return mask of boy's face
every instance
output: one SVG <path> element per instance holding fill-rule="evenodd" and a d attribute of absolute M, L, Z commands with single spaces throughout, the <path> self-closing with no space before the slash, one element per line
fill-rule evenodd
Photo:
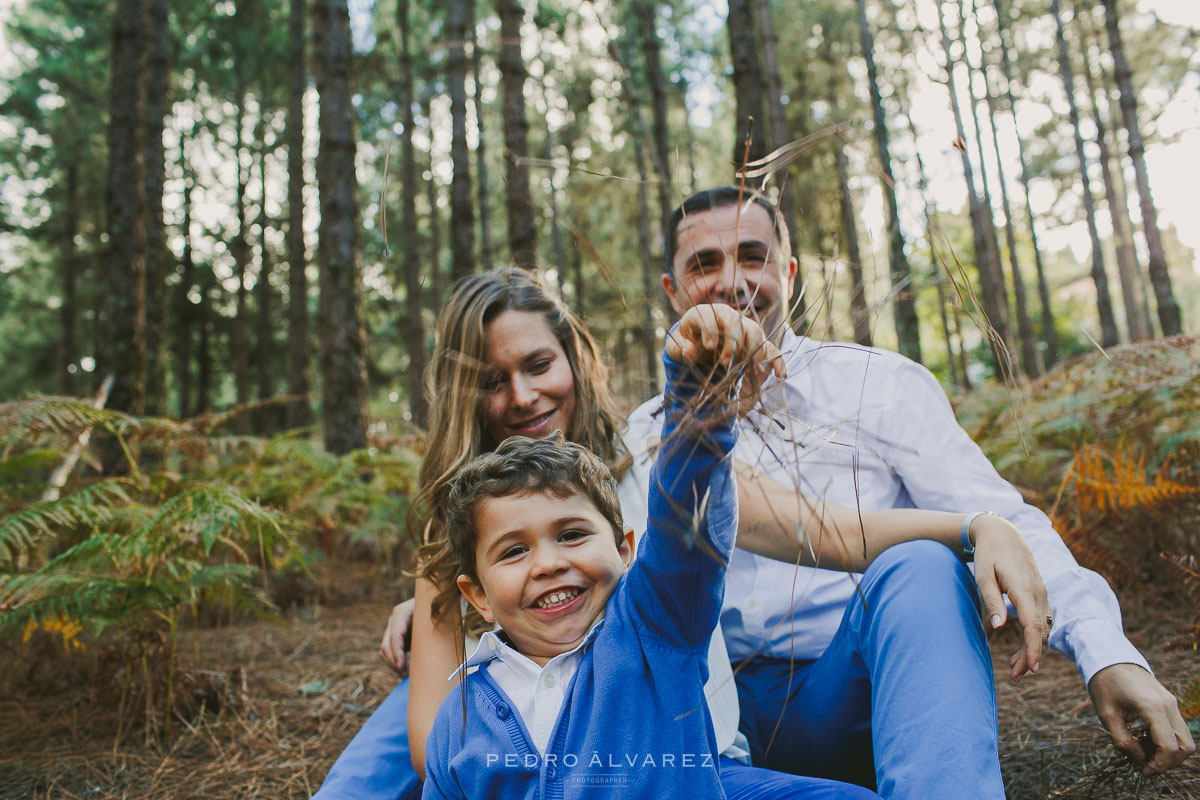
<path fill-rule="evenodd" d="M 586 495 L 578 492 L 563 499 L 547 492 L 530 492 L 482 500 L 475 511 L 477 582 L 463 574 L 456 579 L 461 592 L 488 622 L 498 622 L 518 650 L 540 665 L 578 645 L 596 621 L 604 615 L 606 604 L 633 557 L 632 529 L 625 532 L 618 545 L 612 527 Z"/>

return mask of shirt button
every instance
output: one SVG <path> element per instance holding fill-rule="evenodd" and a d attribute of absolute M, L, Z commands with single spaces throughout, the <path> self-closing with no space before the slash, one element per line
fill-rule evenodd
<path fill-rule="evenodd" d="M 551 673 L 546 673 L 543 678 L 544 685 L 548 688 L 552 688 L 555 684 L 555 676 Z"/>
<path fill-rule="evenodd" d="M 556 780 L 558 772 L 556 765 L 552 764 L 547 766 L 546 776 L 548 780 Z"/>
<path fill-rule="evenodd" d="M 497 650 L 498 646 L 496 641 L 493 637 L 488 639 L 488 644 L 491 651 L 494 652 Z"/>
<path fill-rule="evenodd" d="M 755 600 L 750 600 L 748 603 L 748 607 L 751 609 L 756 609 L 758 606 L 758 602 Z"/>
<path fill-rule="evenodd" d="M 510 708 L 506 705 L 502 704 L 497 706 L 496 711 L 498 718 L 502 720 L 507 719 L 510 713 Z"/>

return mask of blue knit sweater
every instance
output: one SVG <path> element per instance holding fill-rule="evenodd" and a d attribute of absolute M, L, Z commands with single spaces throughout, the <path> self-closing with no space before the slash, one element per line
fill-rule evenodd
<path fill-rule="evenodd" d="M 688 376 L 688 368 L 664 356 L 667 380 L 663 442 L 651 475 L 648 528 L 637 557 L 608 602 L 605 619 L 592 632 L 543 756 L 539 753 L 509 699 L 489 677 L 486 663 L 467 679 L 465 692 L 452 691 L 440 708 L 427 742 L 425 798 L 589 798 L 722 797 L 713 730 L 702 690 L 708 675 L 707 650 L 722 606 L 725 568 L 735 543 L 738 498 L 727 458 L 737 437 L 727 396 L 721 397 L 719 414 L 711 406 L 698 412 L 709 417 L 707 426 L 681 425 L 706 389 Z"/>

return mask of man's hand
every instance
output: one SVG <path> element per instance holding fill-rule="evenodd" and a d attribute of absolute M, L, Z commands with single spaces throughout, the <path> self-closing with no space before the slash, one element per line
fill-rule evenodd
<path fill-rule="evenodd" d="M 409 599 L 393 607 L 379 650 L 380 658 L 402 678 L 408 677 L 408 663 L 407 652 L 411 645 L 412 622 L 414 611 L 415 599 Z"/>
<path fill-rule="evenodd" d="M 756 388 L 771 370 L 781 379 L 786 377 L 786 364 L 778 348 L 767 338 L 758 323 L 744 316 L 730 306 L 719 304 L 704 304 L 688 309 L 668 338 L 666 350 L 669 357 L 678 362 L 708 366 L 719 364 L 733 371 L 739 365 L 746 370 L 747 378 Z"/>
<path fill-rule="evenodd" d="M 1002 595 L 1007 594 L 1019 617 L 1024 639 L 1022 646 L 1010 659 L 1011 677 L 1016 680 L 1028 671 L 1038 672 L 1041 652 L 1049 633 L 1052 614 L 1045 585 L 1026 540 L 1011 522 L 995 515 L 984 515 L 976 518 L 971 527 L 971 533 L 975 543 L 975 576 L 981 599 L 992 628 L 999 628 L 1007 622 L 1007 608 Z"/>
<path fill-rule="evenodd" d="M 1116 748 L 1144 764 L 1142 774 L 1147 777 L 1175 768 L 1196 749 L 1195 743 L 1179 710 L 1177 699 L 1149 673 L 1138 665 L 1122 663 L 1110 666 L 1096 673 L 1089 683 L 1088 688 L 1095 710 Z M 1140 718 L 1148 726 L 1153 748 L 1149 758 L 1142 746 L 1131 734 L 1128 723 Z"/>

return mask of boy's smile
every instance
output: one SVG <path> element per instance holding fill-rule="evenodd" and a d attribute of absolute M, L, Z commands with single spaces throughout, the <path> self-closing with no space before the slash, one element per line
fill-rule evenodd
<path fill-rule="evenodd" d="M 478 504 L 475 514 L 477 583 L 465 574 L 458 577 L 459 589 L 488 622 L 498 622 L 516 649 L 539 664 L 576 647 L 605 612 L 606 605 L 633 556 L 632 531 L 626 531 L 619 543 L 612 527 L 586 495 L 577 492 L 565 498 L 537 491 L 485 499 Z"/>

